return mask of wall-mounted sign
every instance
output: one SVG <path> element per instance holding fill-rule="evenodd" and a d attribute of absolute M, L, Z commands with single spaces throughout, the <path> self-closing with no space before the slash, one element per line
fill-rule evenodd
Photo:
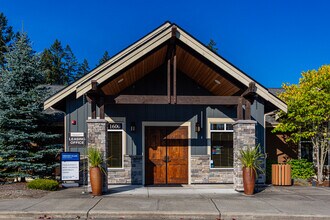
<path fill-rule="evenodd" d="M 61 180 L 64 181 L 75 181 L 79 180 L 79 169 L 80 153 L 78 152 L 62 152 L 61 155 Z"/>
<path fill-rule="evenodd" d="M 85 134 L 84 132 L 70 132 L 69 135 L 68 146 L 71 147 L 85 147 L 85 143 L 86 139 Z"/>
<path fill-rule="evenodd" d="M 111 130 L 121 130 L 122 128 L 122 123 L 109 123 L 108 125 L 108 129 Z"/>

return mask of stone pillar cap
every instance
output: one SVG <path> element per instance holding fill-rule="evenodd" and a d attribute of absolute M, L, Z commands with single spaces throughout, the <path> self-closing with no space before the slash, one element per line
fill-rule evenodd
<path fill-rule="evenodd" d="M 256 124 L 258 123 L 254 120 L 238 120 L 233 123 L 234 125 L 237 124 Z"/>
<path fill-rule="evenodd" d="M 85 121 L 88 123 L 104 123 L 109 122 L 105 119 L 89 119 Z"/>

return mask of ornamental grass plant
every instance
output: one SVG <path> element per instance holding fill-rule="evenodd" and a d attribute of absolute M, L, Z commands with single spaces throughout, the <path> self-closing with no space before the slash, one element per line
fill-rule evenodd
<path fill-rule="evenodd" d="M 90 149 L 89 147 L 88 154 L 88 161 L 91 167 L 100 167 L 101 169 L 101 165 L 103 161 L 101 153 L 101 151 L 95 147 L 91 147 Z"/>
<path fill-rule="evenodd" d="M 260 145 L 255 146 L 257 147 L 253 147 L 249 146 L 245 149 L 241 149 L 240 151 L 240 155 L 239 159 L 241 162 L 243 167 L 250 168 L 252 168 L 257 175 L 258 173 L 259 172 L 264 173 L 264 171 L 261 167 L 262 162 L 261 158 L 264 156 L 260 151 Z"/>

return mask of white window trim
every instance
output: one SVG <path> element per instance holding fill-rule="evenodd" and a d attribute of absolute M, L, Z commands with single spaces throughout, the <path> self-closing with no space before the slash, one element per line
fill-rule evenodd
<path fill-rule="evenodd" d="M 208 142 L 207 151 L 207 153 L 210 157 L 210 163 L 211 163 L 211 124 L 218 123 L 234 123 L 235 121 L 234 119 L 230 118 L 208 118 L 207 121 L 207 134 L 206 134 Z M 235 168 L 211 168 L 211 164 L 210 165 L 209 163 L 210 170 L 226 170 L 231 171 Z M 212 130 L 212 132 L 233 132 L 233 130 Z"/>
<path fill-rule="evenodd" d="M 105 117 L 106 120 L 110 123 L 121 123 L 122 125 L 122 129 L 107 129 L 107 132 L 122 132 L 122 167 L 118 167 L 114 168 L 107 167 L 108 172 L 109 171 L 114 170 L 123 170 L 124 168 L 124 155 L 126 155 L 126 141 L 127 137 L 126 128 L 126 118 L 124 117 Z"/>

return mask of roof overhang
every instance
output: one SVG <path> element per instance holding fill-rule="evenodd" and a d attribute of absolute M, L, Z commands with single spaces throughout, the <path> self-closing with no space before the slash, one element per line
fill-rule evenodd
<path fill-rule="evenodd" d="M 267 89 L 227 61 L 209 49 L 182 29 L 173 24 L 167 22 L 146 36 L 118 54 L 105 63 L 93 70 L 88 74 L 71 85 L 62 90 L 45 101 L 44 106 L 45 109 L 51 107 L 65 98 L 69 95 L 75 92 L 77 99 L 92 89 L 92 80 L 97 82 L 97 84 L 102 84 L 119 72 L 135 63 L 144 56 L 162 45 L 172 37 L 171 29 L 172 25 L 177 27 L 176 39 L 189 47 L 197 53 L 224 71 L 242 84 L 248 87 L 251 82 L 255 82 L 256 92 L 259 96 L 268 101 L 278 108 L 286 112 L 287 110 L 287 105 L 277 97 L 270 93 Z"/>

